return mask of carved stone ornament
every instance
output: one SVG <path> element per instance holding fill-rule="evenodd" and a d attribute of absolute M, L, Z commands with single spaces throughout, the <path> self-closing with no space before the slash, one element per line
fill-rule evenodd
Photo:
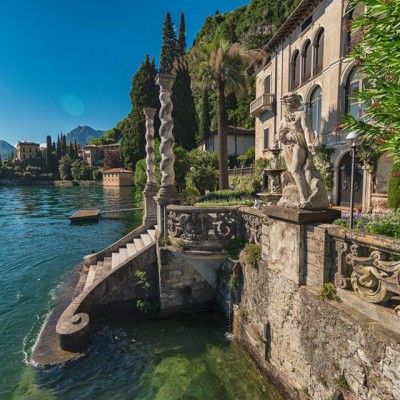
<path fill-rule="evenodd" d="M 351 265 L 353 270 L 351 274 L 351 284 L 354 291 L 363 299 L 372 303 L 380 303 L 388 300 L 396 294 L 400 294 L 400 261 L 389 261 L 387 254 L 378 250 L 372 251 L 370 255 L 365 257 L 359 255 L 359 246 L 354 244 L 350 247 L 350 251 L 346 257 L 346 262 Z M 399 308 L 395 311 L 398 312 Z"/>
<path fill-rule="evenodd" d="M 284 177 L 284 184 L 282 197 L 278 203 L 278 206 L 290 208 L 313 209 L 322 209 L 329 206 L 329 201 L 325 185 L 321 176 L 314 165 L 313 156 L 317 147 L 318 136 L 316 139 L 314 133 L 304 112 L 300 108 L 301 104 L 297 94 L 289 94 L 282 99 L 284 110 L 284 114 L 278 132 L 280 142 L 282 143 L 283 153 L 287 168 L 287 172 Z"/>
<path fill-rule="evenodd" d="M 261 242 L 262 230 L 262 220 L 259 216 L 244 213 L 243 212 L 242 217 L 244 221 L 247 238 L 248 242 L 251 243 L 260 244 Z"/>
<path fill-rule="evenodd" d="M 168 234 L 173 237 L 178 237 L 187 240 L 210 240 L 213 236 L 217 239 L 230 239 L 234 237 L 236 233 L 237 218 L 237 214 L 233 212 L 216 212 L 214 213 L 204 212 L 200 209 L 194 209 L 191 211 L 169 211 L 167 223 L 168 229 Z"/>

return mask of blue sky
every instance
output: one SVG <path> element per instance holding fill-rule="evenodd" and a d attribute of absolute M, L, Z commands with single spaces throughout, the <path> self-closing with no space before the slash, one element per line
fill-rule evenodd
<path fill-rule="evenodd" d="M 125 116 L 130 108 L 129 93 L 132 77 L 147 52 L 158 60 L 160 51 L 162 23 L 166 12 L 170 11 L 175 22 L 179 23 L 179 13 L 183 11 L 186 17 L 188 46 L 190 45 L 206 17 L 216 11 L 225 12 L 249 2 L 244 0 L 140 0 L 0 0 L 0 140 L 5 140 L 14 145 L 19 140 L 32 140 L 43 143 L 47 134 L 57 135 L 61 131 L 66 132 L 79 125 L 89 125 L 96 129 L 108 129 Z"/>

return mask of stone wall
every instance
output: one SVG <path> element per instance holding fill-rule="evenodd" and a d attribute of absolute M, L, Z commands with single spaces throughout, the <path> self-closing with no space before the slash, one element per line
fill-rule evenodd
<path fill-rule="evenodd" d="M 262 260 L 257 267 L 246 265 L 242 259 L 243 288 L 241 300 L 234 308 L 234 336 L 243 343 L 253 356 L 262 370 L 276 381 L 286 392 L 285 398 L 323 400 L 335 399 L 362 400 L 392 400 L 400 398 L 400 324 L 391 310 L 381 306 L 364 302 L 352 291 L 338 289 L 339 301 L 323 299 L 320 295 L 321 285 L 334 277 L 336 252 L 332 238 L 328 233 L 329 225 L 305 220 L 311 216 L 295 218 L 291 211 L 285 211 L 279 218 L 275 210 L 263 224 L 262 247 Z"/>

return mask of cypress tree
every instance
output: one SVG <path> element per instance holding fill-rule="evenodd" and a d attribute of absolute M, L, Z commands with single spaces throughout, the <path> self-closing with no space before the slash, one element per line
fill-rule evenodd
<path fill-rule="evenodd" d="M 160 60 L 160 72 L 165 73 L 170 72 L 172 69 L 176 54 L 176 36 L 174 31 L 170 13 L 168 12 L 166 15 L 163 26 L 162 43 L 161 55 Z"/>
<path fill-rule="evenodd" d="M 76 140 L 75 140 L 74 144 L 74 148 L 75 158 L 77 159 L 79 158 L 79 154 L 78 147 Z"/>
<path fill-rule="evenodd" d="M 211 131 L 212 115 L 212 108 L 208 91 L 209 90 L 205 89 L 202 95 L 200 107 L 199 128 L 199 134 L 200 138 L 204 138 L 208 136 Z"/>
<path fill-rule="evenodd" d="M 68 150 L 68 154 L 71 159 L 74 160 L 76 159 L 74 149 L 72 142 L 69 142 Z"/>
<path fill-rule="evenodd" d="M 56 153 L 56 144 L 54 140 L 52 143 L 52 149 L 53 153 Z"/>
<path fill-rule="evenodd" d="M 46 140 L 46 154 L 45 152 L 46 160 L 46 167 L 48 171 L 51 171 L 53 167 L 53 162 L 52 143 L 51 136 L 49 135 L 47 135 Z"/>
<path fill-rule="evenodd" d="M 155 79 L 157 72 L 154 60 L 150 61 L 148 54 L 141 66 L 132 79 L 132 88 L 130 94 L 132 106 L 132 110 L 127 119 L 126 126 L 124 130 L 124 138 L 122 146 L 122 152 L 125 166 L 134 170 L 137 161 L 145 157 L 145 118 L 143 112 L 143 107 L 151 107 L 159 110 L 160 106 L 159 101 L 159 90 L 155 83 Z M 157 133 L 160 123 L 157 114 L 155 120 L 155 130 Z"/>
<path fill-rule="evenodd" d="M 181 56 L 185 55 L 186 51 L 186 37 L 185 22 L 185 18 L 183 13 L 181 13 L 180 16 L 180 20 L 179 31 L 176 48 L 176 52 L 177 56 Z"/>
<path fill-rule="evenodd" d="M 197 124 L 195 104 L 191 88 L 191 80 L 187 65 L 187 64 L 184 60 L 186 49 L 185 26 L 185 21 L 184 14 L 181 12 L 179 32 L 179 35 L 176 47 L 176 55 L 180 58 L 179 67 L 177 70 L 176 78 L 172 90 L 172 94 L 173 110 L 172 115 L 174 122 L 174 126 L 173 131 L 176 143 L 181 146 L 189 150 L 196 147 L 196 140 L 195 136 L 197 131 Z"/>
<path fill-rule="evenodd" d="M 59 134 L 57 137 L 57 143 L 56 150 L 57 160 L 59 161 L 61 158 L 61 142 Z"/>
<path fill-rule="evenodd" d="M 67 153 L 67 149 L 66 136 L 62 134 L 61 135 L 61 156 L 65 156 Z"/>

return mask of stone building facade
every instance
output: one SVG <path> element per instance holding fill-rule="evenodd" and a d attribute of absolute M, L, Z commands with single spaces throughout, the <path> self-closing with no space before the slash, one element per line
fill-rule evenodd
<path fill-rule="evenodd" d="M 103 186 L 113 186 L 111 187 L 120 186 L 133 186 L 133 172 L 122 168 L 114 168 L 109 170 L 103 171 Z"/>
<path fill-rule="evenodd" d="M 40 155 L 40 145 L 37 143 L 23 141 L 25 142 L 18 142 L 16 148 L 16 159 L 19 161 L 24 161 L 34 159 L 39 157 Z"/>
<path fill-rule="evenodd" d="M 303 0 L 266 46 L 268 56 L 265 64 L 257 66 L 256 87 L 256 99 L 251 103 L 250 112 L 255 117 L 256 143 L 256 159 L 269 157 L 272 141 L 276 136 L 282 116 L 281 98 L 292 92 L 300 96 L 302 103 L 320 143 L 332 149 L 331 158 L 334 185 L 331 191 L 331 202 L 335 205 L 348 206 L 350 195 L 350 175 L 351 167 L 350 148 L 345 144 L 346 131 L 342 129 L 343 116 L 348 113 L 362 119 L 364 115 L 364 105 L 354 99 L 354 94 L 363 89 L 365 81 L 359 68 L 354 61 L 348 60 L 348 54 L 359 39 L 359 33 L 351 28 L 351 22 L 365 10 L 361 4 L 352 9 L 346 0 Z M 355 200 L 366 211 L 385 208 L 387 185 L 387 178 L 391 169 L 391 158 L 384 154 L 375 166 L 369 167 L 359 160 L 356 167 Z"/>

